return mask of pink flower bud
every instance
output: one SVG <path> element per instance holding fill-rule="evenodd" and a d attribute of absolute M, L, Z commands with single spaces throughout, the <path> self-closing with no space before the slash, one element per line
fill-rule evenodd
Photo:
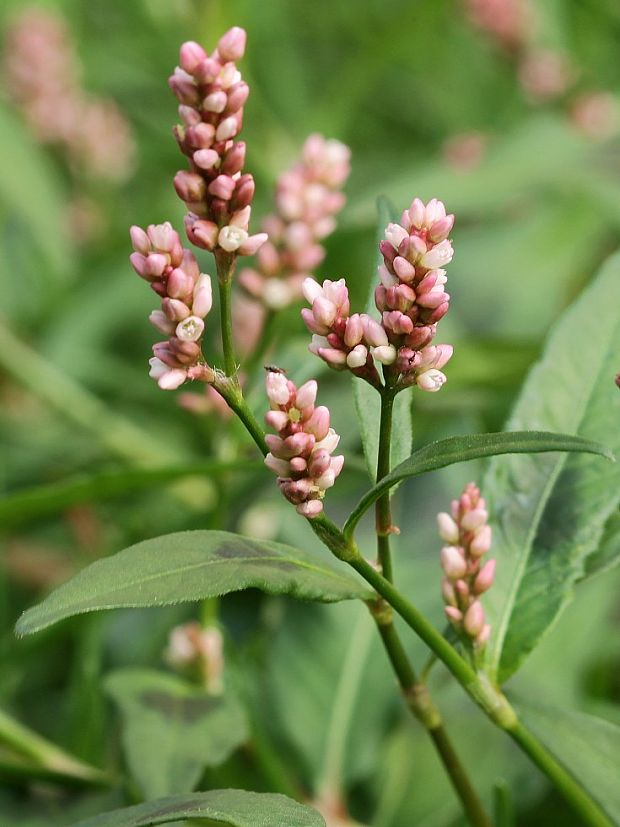
<path fill-rule="evenodd" d="M 234 194 L 232 199 L 232 203 L 235 210 L 241 209 L 250 204 L 253 199 L 255 191 L 255 183 L 251 174 L 244 174 L 237 180 Z"/>
<path fill-rule="evenodd" d="M 219 227 L 213 222 L 197 218 L 191 215 L 186 217 L 185 221 L 187 234 L 190 241 L 198 246 L 211 251 L 215 249 L 219 233 Z"/>
<path fill-rule="evenodd" d="M 485 615 L 481 603 L 476 599 L 469 607 L 465 613 L 463 621 L 463 625 L 465 630 L 468 635 L 474 638 L 478 636 L 484 627 L 485 621 Z"/>
<path fill-rule="evenodd" d="M 232 176 L 241 171 L 245 162 L 246 148 L 246 144 L 243 142 L 236 142 L 226 154 L 222 162 L 222 171 L 227 174 Z"/>
<path fill-rule="evenodd" d="M 192 313 L 196 316 L 203 318 L 210 312 L 212 305 L 212 289 L 210 277 L 206 274 L 201 274 L 194 288 L 192 304 Z"/>
<path fill-rule="evenodd" d="M 408 233 L 400 224 L 391 223 L 387 225 L 385 232 L 385 239 L 391 244 L 394 249 L 398 251 L 400 245 L 403 240 L 408 237 Z"/>
<path fill-rule="evenodd" d="M 233 114 L 223 120 L 218 126 L 216 132 L 216 141 L 221 142 L 232 139 L 238 132 L 239 128 L 238 120 Z"/>
<path fill-rule="evenodd" d="M 458 625 L 462 622 L 463 617 L 462 613 L 455 607 L 449 605 L 444 607 L 444 611 L 449 621 L 454 625 Z"/>
<path fill-rule="evenodd" d="M 240 82 L 235 84 L 228 89 L 228 98 L 225 110 L 228 115 L 236 112 L 245 104 L 249 95 L 249 86 L 244 82 Z"/>
<path fill-rule="evenodd" d="M 175 326 L 161 310 L 154 310 L 149 316 L 149 320 L 153 325 L 157 329 L 168 336 L 174 332 Z"/>
<path fill-rule="evenodd" d="M 319 515 L 323 510 L 323 505 L 321 499 L 312 499 L 304 502 L 296 506 L 296 509 L 299 514 L 309 519 L 311 519 Z"/>
<path fill-rule="evenodd" d="M 242 255 L 254 255 L 268 239 L 268 235 L 265 233 L 258 233 L 253 235 L 248 236 L 239 249 L 239 253 Z"/>
<path fill-rule="evenodd" d="M 435 392 L 439 390 L 447 380 L 445 375 L 440 371 L 433 368 L 422 373 L 416 377 L 416 384 L 423 390 L 430 392 Z"/>
<path fill-rule="evenodd" d="M 440 557 L 441 565 L 447 577 L 452 581 L 458 580 L 464 576 L 467 569 L 467 565 L 463 550 L 459 547 L 450 545 L 442 547 Z"/>
<path fill-rule="evenodd" d="M 190 310 L 185 303 L 177 299 L 172 299 L 167 297 L 162 300 L 162 308 L 167 318 L 174 322 L 179 322 L 186 318 L 190 315 Z"/>
<path fill-rule="evenodd" d="M 270 453 L 268 453 L 264 461 L 266 466 L 280 477 L 287 477 L 290 472 L 290 464 L 284 460 L 275 457 Z"/>
<path fill-rule="evenodd" d="M 278 410 L 269 410 L 265 416 L 265 421 L 267 425 L 277 431 L 283 430 L 289 424 L 289 418 L 286 412 Z"/>
<path fill-rule="evenodd" d="M 314 380 L 309 380 L 298 389 L 296 395 L 296 407 L 301 410 L 313 407 L 317 395 L 318 389 L 317 382 Z"/>
<path fill-rule="evenodd" d="M 150 242 L 147 233 L 141 228 L 135 225 L 130 228 L 130 234 L 132 245 L 135 251 L 145 256 L 150 252 Z"/>
<path fill-rule="evenodd" d="M 247 39 L 247 34 L 244 29 L 237 27 L 233 27 L 224 34 L 218 42 L 217 50 L 220 56 L 223 61 L 236 61 L 243 57 Z"/>
<path fill-rule="evenodd" d="M 429 239 L 435 243 L 441 242 L 446 239 L 452 229 L 455 218 L 452 214 L 439 219 L 433 223 L 429 231 Z"/>
<path fill-rule="evenodd" d="M 183 201 L 193 203 L 200 202 L 204 197 L 206 193 L 206 188 L 204 180 L 199 174 L 181 171 L 174 176 L 174 186 L 178 195 Z"/>
<path fill-rule="evenodd" d="M 216 166 L 220 159 L 219 153 L 212 149 L 200 149 L 194 152 L 192 157 L 195 164 L 200 168 L 205 170 L 209 170 Z"/>
<path fill-rule="evenodd" d="M 374 348 L 372 352 L 373 357 L 382 364 L 389 365 L 393 363 L 396 359 L 396 350 L 394 346 L 390 344 Z"/>
<path fill-rule="evenodd" d="M 450 515 L 444 512 L 442 512 L 437 515 L 437 523 L 440 537 L 446 542 L 450 544 L 457 544 L 459 540 L 459 530 L 457 525 Z"/>
<path fill-rule="evenodd" d="M 364 345 L 360 344 L 355 346 L 347 356 L 346 361 L 348 367 L 352 369 L 362 368 L 366 364 L 368 357 L 368 350 Z"/>
<path fill-rule="evenodd" d="M 483 565 L 475 579 L 473 589 L 475 594 L 481 594 L 489 589 L 493 583 L 496 563 L 495 559 L 489 560 Z"/>
<path fill-rule="evenodd" d="M 470 544 L 470 553 L 473 557 L 478 558 L 482 556 L 490 550 L 492 539 L 492 528 L 488 525 L 484 525 L 480 528 L 479 528 Z"/>
<path fill-rule="evenodd" d="M 216 90 L 205 97 L 202 103 L 202 108 L 204 112 L 213 113 L 222 113 L 226 107 L 227 101 L 227 94 L 221 90 Z"/>
<path fill-rule="evenodd" d="M 182 44 L 180 51 L 180 66 L 187 73 L 192 74 L 200 63 L 207 58 L 207 53 L 197 42 L 189 41 Z"/>
<path fill-rule="evenodd" d="M 193 294 L 194 284 L 193 280 L 181 268 L 175 268 L 170 274 L 166 283 L 167 293 L 169 297 L 186 301 Z"/>
<path fill-rule="evenodd" d="M 412 282 L 416 274 L 415 267 L 402 256 L 395 257 L 392 265 L 398 277 L 403 281 L 407 283 Z"/>
<path fill-rule="evenodd" d="M 388 338 L 386 333 L 382 326 L 369 316 L 363 314 L 362 319 L 364 330 L 364 337 L 367 344 L 376 347 L 382 347 L 388 345 Z"/>
<path fill-rule="evenodd" d="M 290 396 L 290 392 L 287 379 L 283 374 L 269 371 L 266 377 L 266 388 L 268 397 L 271 403 L 275 405 L 285 405 L 289 402 Z"/>
<path fill-rule="evenodd" d="M 208 189 L 209 194 L 225 201 L 230 200 L 235 189 L 236 183 L 234 179 L 227 175 L 219 175 L 209 184 Z"/>
<path fill-rule="evenodd" d="M 181 386 L 186 381 L 187 373 L 184 369 L 170 369 L 159 377 L 158 382 L 159 387 L 164 390 L 174 390 Z"/>
<path fill-rule="evenodd" d="M 319 406 L 314 409 L 312 414 L 304 424 L 304 428 L 308 433 L 313 434 L 318 442 L 324 440 L 328 435 L 330 431 L 330 414 L 328 408 L 324 406 Z"/>
<path fill-rule="evenodd" d="M 446 239 L 438 244 L 430 250 L 422 255 L 420 262 L 421 266 L 431 269 L 441 268 L 448 264 L 453 259 L 453 249 L 451 243 Z"/>
<path fill-rule="evenodd" d="M 474 531 L 484 525 L 488 519 L 488 515 L 485 509 L 481 508 L 476 508 L 463 515 L 461 522 L 462 527 L 467 531 Z"/>

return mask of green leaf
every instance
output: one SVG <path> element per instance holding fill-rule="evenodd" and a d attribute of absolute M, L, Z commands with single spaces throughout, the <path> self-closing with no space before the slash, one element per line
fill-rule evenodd
<path fill-rule="evenodd" d="M 566 452 L 585 452 L 600 455 L 613 460 L 613 454 L 604 446 L 591 440 L 566 434 L 541 431 L 513 431 L 505 432 L 452 437 L 431 443 L 414 453 L 366 493 L 353 510 L 344 527 L 345 536 L 350 537 L 362 516 L 384 492 L 408 477 L 412 477 L 457 463 L 490 456 L 517 453 Z"/>
<path fill-rule="evenodd" d="M 171 794 L 191 792 L 198 782 L 205 767 L 222 764 L 235 749 L 248 738 L 245 710 L 233 696 L 212 696 L 174 676 L 153 670 L 129 668 L 112 673 L 106 680 L 105 688 L 120 708 L 124 721 L 122 738 L 129 771 L 147 800 Z"/>
<path fill-rule="evenodd" d="M 284 738 L 293 748 L 307 779 L 307 784 L 318 797 L 332 790 L 346 789 L 352 783 L 360 783 L 372 776 L 376 768 L 378 751 L 399 700 L 380 640 L 367 610 L 357 602 L 328 608 L 314 605 L 290 604 L 277 632 L 273 638 L 265 673 L 265 694 L 257 700 L 262 716 L 267 720 L 274 738 Z"/>
<path fill-rule="evenodd" d="M 253 470 L 263 465 L 246 460 L 223 462 L 215 460 L 149 469 L 122 469 L 101 472 L 90 476 L 80 476 L 15 492 L 0 501 L 0 525 L 4 529 L 31 522 L 35 519 L 52 515 L 80 503 L 95 501 L 166 485 L 174 480 L 186 477 L 217 477 L 233 471 Z"/>
<path fill-rule="evenodd" d="M 598 549 L 605 525 L 620 501 L 620 464 L 602 463 L 586 455 L 570 456 L 563 454 L 542 458 L 518 457 L 492 462 L 482 484 L 494 525 L 493 552 L 498 561 L 495 585 L 485 598 L 488 619 L 493 631 L 487 654 L 490 674 L 502 681 L 512 674 L 572 597 L 574 584 L 584 577 L 588 557 Z M 620 345 L 620 256 L 611 258 L 594 282 L 561 318 L 551 334 L 541 361 L 531 370 L 509 423 L 510 428 L 548 428 L 576 433 L 583 439 L 603 442 L 616 452 L 620 452 L 620 396 L 614 382 Z"/>
<path fill-rule="evenodd" d="M 618 762 L 620 758 L 620 727 L 605 720 L 573 709 L 539 704 L 526 700 L 520 694 L 514 703 L 519 716 L 526 725 L 599 805 L 616 825 L 620 823 L 620 786 L 618 782 Z"/>
<path fill-rule="evenodd" d="M 307 827 L 325 827 L 325 822 L 318 812 L 307 806 L 299 804 L 281 795 L 250 792 L 241 790 L 225 789 L 163 798 L 136 806 L 118 810 L 81 821 L 73 827 L 151 827 L 155 825 L 165 824 L 181 819 L 205 819 L 232 827 Z"/>
<path fill-rule="evenodd" d="M 355 405 L 365 458 L 370 478 L 375 481 L 376 473 L 379 441 L 380 397 L 376 389 L 363 380 L 352 377 Z M 398 464 L 410 454 L 412 443 L 411 396 L 407 391 L 398 395 L 394 401 L 392 427 L 391 460 L 392 465 Z M 397 219 L 395 209 L 386 198 L 379 198 L 377 202 L 378 219 L 377 234 L 377 245 L 383 237 L 386 225 Z M 379 252 L 370 281 L 370 291 L 365 310 L 371 317 L 377 315 L 374 299 L 374 290 L 377 282 L 376 269 L 384 260 Z"/>
<path fill-rule="evenodd" d="M 360 580 L 325 554 L 299 550 L 279 543 L 256 540 L 221 531 L 189 531 L 166 535 L 138 543 L 111 557 L 96 562 L 57 589 L 40 604 L 26 611 L 17 623 L 17 634 L 33 633 L 70 616 L 104 609 L 160 606 L 199 600 L 249 588 L 257 588 L 271 594 L 286 594 L 296 598 L 326 602 L 357 598 L 366 600 L 370 594 L 361 584 Z"/>
<path fill-rule="evenodd" d="M 606 571 L 620 563 L 620 511 L 616 511 L 612 515 L 605 526 L 603 535 L 598 546 L 597 550 L 586 559 L 585 568 L 585 576 L 588 577 L 601 571 Z"/>

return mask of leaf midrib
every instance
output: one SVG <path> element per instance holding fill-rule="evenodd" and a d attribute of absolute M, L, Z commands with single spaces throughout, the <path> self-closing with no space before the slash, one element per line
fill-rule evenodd
<path fill-rule="evenodd" d="M 196 569 L 213 565 L 223 565 L 226 561 L 238 563 L 269 562 L 283 562 L 312 571 L 321 575 L 326 575 L 352 588 L 354 584 L 339 573 L 327 568 L 323 568 L 304 561 L 279 555 L 267 556 L 259 556 L 228 558 L 213 560 L 207 560 L 177 568 L 173 571 L 161 572 L 145 577 L 140 580 L 127 581 L 123 583 L 122 590 L 172 576 Z M 122 603 L 124 604 L 98 605 L 97 609 L 104 609 L 141 607 L 142 603 Z M 46 605 L 41 603 L 41 607 L 34 607 L 23 614 L 22 619 L 32 615 L 37 616 L 37 610 Z M 56 609 L 51 611 L 51 615 L 62 614 L 69 604 L 62 604 Z M 96 609 L 81 608 L 71 612 L 72 615 L 83 614 Z M 159 605 L 167 605 L 184 601 L 181 600 L 163 600 Z M 115 594 L 112 590 L 104 594 Z"/>
<path fill-rule="evenodd" d="M 515 571 L 516 576 L 512 580 L 501 616 L 490 666 L 493 676 L 497 678 L 499 671 L 505 638 L 525 569 L 529 561 L 539 524 L 549 499 L 550 489 L 556 482 L 564 465 L 568 459 L 568 453 L 561 453 L 558 458 L 556 466 L 543 490 L 543 495 L 537 508 L 534 513 L 534 518 L 526 539 L 526 553 Z M 576 427 L 576 435 L 580 437 L 580 430 L 583 424 L 588 405 L 592 398 L 600 380 L 603 368 L 612 352 L 611 342 L 615 340 L 616 335 L 620 328 L 620 321 L 610 331 L 608 344 L 603 357 L 600 361 L 598 369 L 581 406 Z M 541 368 L 545 360 L 541 360 L 536 367 Z"/>

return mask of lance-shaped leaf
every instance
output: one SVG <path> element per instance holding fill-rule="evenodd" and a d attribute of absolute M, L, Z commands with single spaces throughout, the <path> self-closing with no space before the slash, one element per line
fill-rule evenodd
<path fill-rule="evenodd" d="M 95 562 L 71 580 L 57 589 L 40 604 L 24 613 L 17 624 L 17 633 L 24 634 L 35 632 L 70 616 L 103 609 L 160 606 L 199 600 L 249 588 L 256 588 L 271 594 L 285 594 L 300 599 L 333 602 L 346 599 L 368 599 L 370 593 L 356 576 L 325 554 L 297 549 L 276 542 L 260 541 L 223 531 L 189 531 L 166 535 L 139 543 L 109 558 Z"/>
<path fill-rule="evenodd" d="M 276 794 L 264 794 L 232 789 L 225 789 L 193 794 L 167 797 L 136 806 L 117 810 L 81 821 L 73 827 L 151 827 L 184 819 L 199 819 L 232 827 L 307 827 L 325 827 L 325 821 L 316 810 Z"/>
<path fill-rule="evenodd" d="M 613 455 L 605 446 L 591 440 L 567 434 L 538 431 L 514 431 L 453 437 L 431 443 L 411 455 L 365 494 L 354 509 L 343 528 L 345 536 L 350 537 L 362 516 L 385 491 L 407 478 L 416 476 L 457 463 L 486 457 L 512 453 L 527 454 L 550 452 L 583 452 L 600 455 L 613 460 Z"/>
<path fill-rule="evenodd" d="M 520 695 L 513 702 L 520 717 L 526 725 L 600 806 L 614 824 L 620 823 L 620 786 L 618 782 L 618 764 L 620 756 L 620 727 L 608 721 L 576 710 L 533 703 Z"/>
<path fill-rule="evenodd" d="M 379 393 L 365 381 L 353 377 L 353 393 L 364 455 L 371 480 L 375 481 L 378 455 L 380 414 L 381 407 Z M 397 464 L 406 458 L 411 452 L 412 438 L 411 405 L 411 392 L 405 392 L 398 395 L 394 401 L 392 417 L 391 464 Z M 377 200 L 378 219 L 377 232 L 377 246 L 383 237 L 387 224 L 398 220 L 396 210 L 385 197 Z M 371 317 L 376 318 L 378 313 L 374 299 L 374 291 L 378 283 L 377 268 L 384 260 L 379 251 L 371 276 L 369 293 L 365 310 Z"/>
<path fill-rule="evenodd" d="M 246 715 L 240 703 L 231 694 L 213 696 L 175 676 L 153 670 L 129 668 L 112 673 L 105 681 L 106 689 L 121 710 L 124 723 L 122 737 L 128 768 L 147 800 L 171 794 L 191 792 L 198 782 L 205 766 L 219 766 L 248 736 Z"/>
<path fill-rule="evenodd" d="M 605 526 L 620 500 L 620 464 L 604 463 L 585 455 L 554 454 L 544 457 L 517 456 L 491 463 L 482 485 L 494 525 L 493 555 L 498 561 L 495 584 L 484 599 L 493 634 L 488 649 L 488 667 L 492 676 L 507 679 L 550 626 L 572 596 L 574 584 L 586 574 L 588 558 L 599 546 Z M 508 425 L 512 428 L 549 428 L 577 433 L 584 439 L 602 441 L 618 454 L 620 450 L 620 394 L 614 382 L 620 356 L 620 256 L 611 258 L 594 282 L 564 314 L 549 337 L 543 358 L 531 371 Z"/>

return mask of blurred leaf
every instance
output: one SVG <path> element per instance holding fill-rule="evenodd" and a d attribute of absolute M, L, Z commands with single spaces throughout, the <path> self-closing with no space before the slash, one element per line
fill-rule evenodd
<path fill-rule="evenodd" d="M 519 695 L 514 704 L 520 717 L 526 725 L 600 806 L 615 824 L 620 823 L 620 786 L 618 782 L 618 763 L 620 756 L 620 727 L 602 719 L 576 710 L 540 704 L 524 698 Z"/>
<path fill-rule="evenodd" d="M 186 477 L 199 477 L 218 478 L 228 473 L 238 471 L 251 471 L 262 466 L 247 459 L 227 462 L 214 460 L 150 469 L 121 469 L 68 479 L 15 492 L 0 500 L 0 524 L 3 529 L 29 523 L 35 519 L 59 513 L 77 504 L 100 500 L 126 493 L 141 491 L 160 486 L 166 486 L 174 480 Z"/>
<path fill-rule="evenodd" d="M 11 776 L 28 779 L 37 778 L 71 786 L 107 786 L 111 781 L 103 771 L 81 761 L 45 739 L 4 712 L 0 710 L 0 770 Z"/>
<path fill-rule="evenodd" d="M 574 583 L 583 577 L 587 557 L 597 549 L 605 525 L 620 499 L 620 464 L 604 463 L 584 455 L 570 457 L 564 454 L 541 458 L 516 457 L 492 463 L 482 485 L 495 523 L 494 552 L 498 560 L 496 581 L 485 602 L 493 634 L 488 650 L 490 674 L 504 680 L 514 671 L 572 597 Z M 596 280 L 564 315 L 550 336 L 542 361 L 531 371 L 508 426 L 512 428 L 551 428 L 575 432 L 585 440 L 599 440 L 620 453 L 620 431 L 618 425 L 620 398 L 613 381 L 620 349 L 620 320 L 616 311 L 620 300 L 620 257 L 614 257 L 605 266 Z"/>
<path fill-rule="evenodd" d="M 382 493 L 407 478 L 412 477 L 454 464 L 484 457 L 515 453 L 568 452 L 587 452 L 613 459 L 613 456 L 607 448 L 599 443 L 579 437 L 566 434 L 530 430 L 460 436 L 452 437 L 429 444 L 415 452 L 366 493 L 358 503 L 345 523 L 344 532 L 346 536 L 351 536 L 358 522 L 369 507 L 380 497 Z"/>
<path fill-rule="evenodd" d="M 493 143 L 479 166 L 467 171 L 456 171 L 444 161 L 406 168 L 400 165 L 392 179 L 383 176 L 379 185 L 376 181 L 353 199 L 355 206 L 348 209 L 347 217 L 351 223 L 371 225 L 374 219 L 374 206 L 377 190 L 384 191 L 396 205 L 410 205 L 412 197 L 412 182 L 415 182 L 415 193 L 424 200 L 439 196 L 459 216 L 488 213 L 513 204 L 524 197 L 551 187 L 564 191 L 572 174 L 579 175 L 580 170 L 594 153 L 593 145 L 571 128 L 565 119 L 545 113 L 531 118 L 519 124 L 513 132 Z"/>
<path fill-rule="evenodd" d="M 24 128 L 4 106 L 0 106 L 0 151 L 3 162 L 3 173 L 0 177 L 0 204 L 22 230 L 26 231 L 29 238 L 26 243 L 34 243 L 46 260 L 47 266 L 38 265 L 38 271 L 45 279 L 66 280 L 73 268 L 72 259 L 65 223 L 66 196 L 44 150 L 30 136 Z"/>
<path fill-rule="evenodd" d="M 587 558 L 585 566 L 585 576 L 588 577 L 601 571 L 605 571 L 619 564 L 620 562 L 620 512 L 615 511 L 605 525 L 604 531 L 599 543 L 598 548 Z"/>
<path fill-rule="evenodd" d="M 371 480 L 375 480 L 377 466 L 381 402 L 379 392 L 364 381 L 353 376 L 352 380 L 356 412 L 361 435 L 364 454 Z M 410 391 L 398 394 L 394 402 L 392 423 L 391 465 L 398 464 L 410 454 L 412 442 L 411 401 Z M 377 245 L 384 236 L 384 231 L 387 224 L 398 219 L 393 207 L 384 197 L 377 200 L 378 219 L 377 232 Z M 376 267 L 383 263 L 383 256 L 379 253 L 376 259 L 370 281 L 371 286 L 365 312 L 373 318 L 377 313 L 374 298 L 374 292 L 376 284 Z"/>
<path fill-rule="evenodd" d="M 137 669 L 125 669 L 113 673 L 105 680 L 105 687 L 121 710 L 124 721 L 122 739 L 130 773 L 139 786 L 146 800 L 176 793 L 191 792 L 198 782 L 205 766 L 218 766 L 248 737 L 247 724 L 244 711 L 238 701 L 227 695 L 214 697 L 174 676 L 153 670 Z"/>
<path fill-rule="evenodd" d="M 327 610 L 317 606 L 290 605 L 271 646 L 266 681 L 267 697 L 271 707 L 268 720 L 276 735 L 292 745 L 315 795 L 339 794 L 347 785 L 371 775 L 375 769 L 377 752 L 384 735 L 386 722 L 398 702 L 398 694 L 369 611 L 357 604 L 344 604 Z"/>
<path fill-rule="evenodd" d="M 16 627 L 19 634 L 31 634 L 70 616 L 93 611 L 125 607 L 152 607 L 199 600 L 249 588 L 257 588 L 271 594 L 286 594 L 299 599 L 329 602 L 355 598 L 367 599 L 370 594 L 358 578 L 325 554 L 299 550 L 276 542 L 260 541 L 223 531 L 186 531 L 146 540 L 105 559 L 95 562 L 67 583 L 57 589 L 39 605 L 26 611 L 19 620 Z"/>
<path fill-rule="evenodd" d="M 149 827 L 172 822 L 179 819 L 204 819 L 217 824 L 224 824 L 230 827 L 303 827 L 325 827 L 325 823 L 319 813 L 309 807 L 297 803 L 281 795 L 248 792 L 243 790 L 225 789 L 187 795 L 172 796 L 125 809 L 118 810 L 81 821 L 73 827 Z"/>

